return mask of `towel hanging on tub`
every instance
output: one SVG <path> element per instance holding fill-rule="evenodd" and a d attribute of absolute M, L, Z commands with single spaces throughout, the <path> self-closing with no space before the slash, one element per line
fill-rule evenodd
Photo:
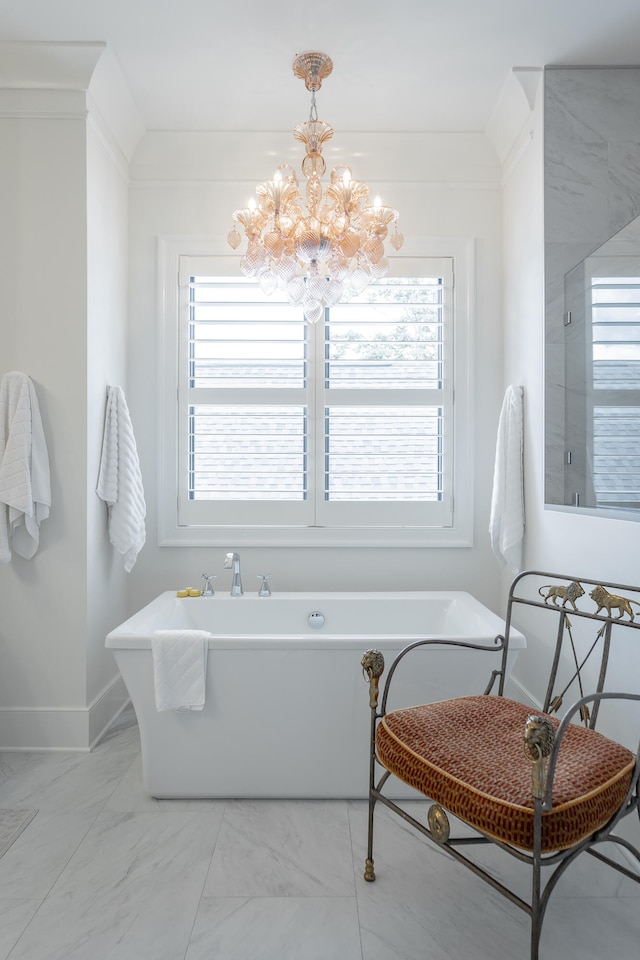
<path fill-rule="evenodd" d="M 47 447 L 42 424 L 35 386 L 26 374 L 14 370 L 4 376 L 0 385 L 0 562 L 7 563 L 12 559 L 12 551 L 26 559 L 32 559 L 39 547 L 40 524 L 49 516 L 51 503 L 50 473 Z"/>
<path fill-rule="evenodd" d="M 208 642 L 212 635 L 204 630 L 157 630 L 151 638 L 156 709 L 160 711 L 174 710 L 179 711 L 203 711 L 205 703 Z"/>
<path fill-rule="evenodd" d="M 123 390 L 118 386 L 108 386 L 107 391 L 107 401 L 102 449 L 97 488 L 97 495 L 108 504 L 108 522 L 110 543 L 123 555 L 125 571 L 129 572 L 133 567 L 146 539 L 145 519 L 146 515 L 146 506 L 137 449 L 131 421 Z"/>
<path fill-rule="evenodd" d="M 509 386 L 505 393 L 498 426 L 489 530 L 493 552 L 502 566 L 509 565 L 517 571 L 521 568 L 522 543 L 525 523 L 523 467 L 523 389 L 519 386 Z"/>

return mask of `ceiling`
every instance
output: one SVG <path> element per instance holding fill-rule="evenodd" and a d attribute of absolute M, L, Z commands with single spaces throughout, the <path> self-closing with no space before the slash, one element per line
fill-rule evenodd
<path fill-rule="evenodd" d="M 0 41 L 104 41 L 117 58 L 146 130 L 288 130 L 309 115 L 309 95 L 290 67 L 296 53 L 316 49 L 331 55 L 335 68 L 318 95 L 318 115 L 339 130 L 434 131 L 483 131 L 511 68 L 549 65 L 640 65 L 640 2 L 636 0 L 421 0 L 323 0 L 314 6 L 299 0 L 81 0 L 0 0 Z"/>

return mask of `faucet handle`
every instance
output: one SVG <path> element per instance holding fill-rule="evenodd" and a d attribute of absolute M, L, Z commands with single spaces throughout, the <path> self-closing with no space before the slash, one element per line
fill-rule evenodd
<path fill-rule="evenodd" d="M 201 578 L 203 579 L 205 583 L 204 588 L 202 592 L 202 596 L 208 597 L 209 596 L 214 596 L 214 591 L 213 586 L 211 581 L 217 578 L 215 575 L 211 576 L 205 573 L 203 573 Z"/>
<path fill-rule="evenodd" d="M 266 597 L 267 596 L 271 596 L 271 591 L 268 582 L 272 574 L 264 575 L 260 574 L 256 575 L 257 579 L 261 580 L 261 584 L 258 592 L 258 596 Z"/>

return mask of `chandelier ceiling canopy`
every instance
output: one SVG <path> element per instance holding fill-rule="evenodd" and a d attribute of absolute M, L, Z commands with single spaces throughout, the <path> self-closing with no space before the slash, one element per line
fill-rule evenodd
<path fill-rule="evenodd" d="M 325 307 L 346 300 L 362 292 L 371 280 L 385 275 L 389 266 L 384 243 L 392 223 L 395 228 L 389 239 L 396 252 L 405 240 L 397 227 L 398 211 L 382 205 L 378 197 L 371 203 L 367 184 L 353 179 L 349 166 L 339 165 L 331 170 L 329 183 L 323 191 L 321 179 L 327 169 L 321 146 L 333 136 L 333 127 L 317 118 L 316 93 L 333 68 L 332 60 L 324 53 L 308 52 L 296 56 L 293 63 L 293 73 L 304 81 L 312 96 L 309 120 L 297 124 L 293 132 L 295 138 L 305 145 L 306 154 L 302 162 L 302 172 L 306 179 L 305 200 L 301 195 L 296 173 L 290 165 L 281 163 L 271 179 L 258 184 L 249 206 L 233 212 L 233 220 L 242 226 L 248 242 L 246 252 L 239 262 L 245 276 L 256 277 L 265 295 L 273 293 L 278 285 L 283 287 L 292 303 L 302 304 L 307 322 L 315 323 L 322 317 Z M 236 250 L 242 239 L 235 225 L 227 237 L 231 247 Z"/>

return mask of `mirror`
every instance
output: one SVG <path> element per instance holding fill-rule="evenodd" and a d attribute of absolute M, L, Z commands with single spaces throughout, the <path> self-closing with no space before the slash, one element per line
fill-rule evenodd
<path fill-rule="evenodd" d="M 630 518 L 640 519 L 640 220 L 639 216 L 564 275 L 564 401 L 563 506 L 577 508 Z"/>

